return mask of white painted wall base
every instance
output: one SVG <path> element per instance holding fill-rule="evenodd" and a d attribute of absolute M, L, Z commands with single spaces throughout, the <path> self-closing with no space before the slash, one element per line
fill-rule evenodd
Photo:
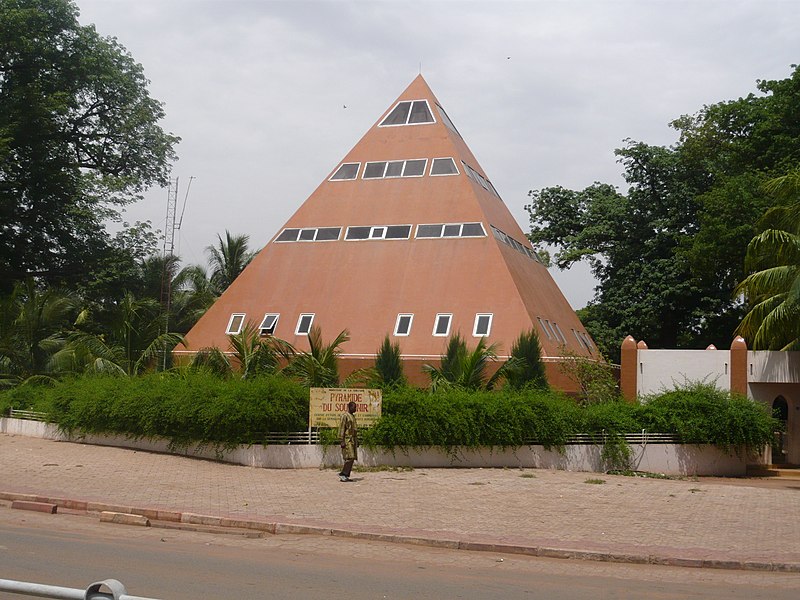
<path fill-rule="evenodd" d="M 18 419 L 0 418 L 0 433 L 81 443 L 129 448 L 215 460 L 254 467 L 279 469 L 288 468 L 316 468 L 337 466 L 341 464 L 340 448 L 317 445 L 302 445 L 242 446 L 229 450 L 194 444 L 186 448 L 170 449 L 168 441 L 163 439 L 137 439 L 114 435 L 93 435 L 69 437 L 59 432 L 56 425 Z M 526 446 L 515 448 L 454 448 L 450 454 L 436 447 L 411 448 L 406 450 L 359 449 L 359 464 L 366 466 L 406 466 L 420 468 L 454 467 L 459 468 L 534 468 L 594 472 L 604 472 L 600 447 L 592 445 L 567 445 L 563 453 L 538 446 Z M 711 445 L 648 444 L 630 446 L 633 453 L 633 469 L 669 475 L 697 476 L 745 476 L 748 457 L 725 452 Z M 749 457 L 751 463 L 756 461 L 756 457 Z"/>

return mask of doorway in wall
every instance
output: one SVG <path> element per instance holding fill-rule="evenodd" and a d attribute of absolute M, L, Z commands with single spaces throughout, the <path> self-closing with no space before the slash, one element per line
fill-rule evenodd
<path fill-rule="evenodd" d="M 780 426 L 779 430 L 775 432 L 775 444 L 772 449 L 772 464 L 785 464 L 787 461 L 787 452 L 788 444 L 787 433 L 788 411 L 788 406 L 787 402 L 783 396 L 777 396 L 772 404 L 773 416 L 780 422 Z"/>

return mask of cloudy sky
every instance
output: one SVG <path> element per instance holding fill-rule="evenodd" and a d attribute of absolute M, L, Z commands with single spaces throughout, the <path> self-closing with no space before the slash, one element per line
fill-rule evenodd
<path fill-rule="evenodd" d="M 624 187 L 613 152 L 627 138 L 667 146 L 677 140 L 667 123 L 705 105 L 753 93 L 757 79 L 784 79 L 800 58 L 800 3 L 792 0 L 572 0 L 485 1 L 444 0 L 298 1 L 260 0 L 77 0 L 83 24 L 94 23 L 102 35 L 115 36 L 145 68 L 152 96 L 166 104 L 164 128 L 182 137 L 173 176 L 179 176 L 181 203 L 190 177 L 194 177 L 176 247 L 186 263 L 205 263 L 204 248 L 225 231 L 250 235 L 252 247 L 261 247 L 282 225 L 414 78 L 420 70 L 524 230 L 529 226 L 525 207 L 528 190 L 554 185 L 580 189 L 598 180 Z M 575 309 L 592 298 L 594 283 L 584 267 L 567 272 L 551 271 Z M 164 228 L 167 191 L 155 188 L 125 214 L 127 220 L 150 220 L 156 228 Z"/>

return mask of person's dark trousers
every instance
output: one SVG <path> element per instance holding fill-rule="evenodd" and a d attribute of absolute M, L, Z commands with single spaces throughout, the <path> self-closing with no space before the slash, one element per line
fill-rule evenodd
<path fill-rule="evenodd" d="M 346 477 L 350 477 L 352 467 L 354 463 L 354 459 L 350 459 L 344 461 L 343 467 L 339 475 L 343 475 Z"/>

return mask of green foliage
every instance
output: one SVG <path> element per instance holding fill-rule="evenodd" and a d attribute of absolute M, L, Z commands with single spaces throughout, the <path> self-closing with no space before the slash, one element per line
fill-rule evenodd
<path fill-rule="evenodd" d="M 423 365 L 423 370 L 428 373 L 431 379 L 430 391 L 435 392 L 441 389 L 456 389 L 469 390 L 492 389 L 502 375 L 502 371 L 498 371 L 492 376 L 487 378 L 486 372 L 490 362 L 496 359 L 496 344 L 487 345 L 484 338 L 480 338 L 475 348 L 471 350 L 468 349 L 465 341 L 461 336 L 459 332 L 449 338 L 444 356 L 442 355 L 439 368 L 428 364 Z"/>
<path fill-rule="evenodd" d="M 254 258 L 256 253 L 248 250 L 249 236 L 245 235 L 232 235 L 226 229 L 224 241 L 219 234 L 217 246 L 208 246 L 206 249 L 211 267 L 210 282 L 219 295 L 224 292 Z"/>
<path fill-rule="evenodd" d="M 750 310 L 737 328 L 737 332 L 745 338 L 750 348 L 770 350 L 800 350 L 800 169 L 795 169 L 786 175 L 770 180 L 765 186 L 767 190 L 781 200 L 792 203 L 773 208 L 765 214 L 761 221 L 766 229 L 751 240 L 747 248 L 746 265 L 750 273 L 737 287 L 737 293 L 744 294 L 750 306 Z"/>
<path fill-rule="evenodd" d="M 761 188 L 765 181 L 800 164 L 800 67 L 794 66 L 789 78 L 778 81 L 758 81 L 758 94 L 705 107 L 695 115 L 679 117 L 671 124 L 681 134 L 679 143 L 666 148 L 628 140 L 626 146 L 616 151 L 629 188 L 624 193 L 609 185 L 597 183 L 579 192 L 556 186 L 530 192 L 531 241 L 556 246 L 555 263 L 561 268 L 586 259 L 599 282 L 596 295 L 581 318 L 604 354 L 617 361 L 620 341 L 629 333 L 655 347 L 704 347 L 711 341 L 727 344 L 744 310 L 738 297 L 732 294 L 735 285 L 744 278 L 744 241 L 758 233 L 755 224 L 764 211 L 778 202 Z"/>
<path fill-rule="evenodd" d="M 577 419 L 577 408 L 573 402 L 559 395 L 547 392 L 530 390 L 523 393 L 472 391 L 452 388 L 442 389 L 435 394 L 408 388 L 384 393 L 382 417 L 374 427 L 365 431 L 363 437 L 364 444 L 388 447 L 440 446 L 447 448 L 458 446 L 474 447 L 483 446 L 519 446 L 531 439 L 538 440 L 547 447 L 561 447 L 575 430 Z"/>
<path fill-rule="evenodd" d="M 166 183 L 178 138 L 163 131 L 158 123 L 165 116 L 161 103 L 149 97 L 144 70 L 113 37 L 102 38 L 93 27 L 78 24 L 78 7 L 69 0 L 4 0 L 0 14 L 0 201 L 3 225 L 0 229 L 0 292 L 8 293 L 13 283 L 33 275 L 50 283 L 79 285 L 94 270 L 106 276 L 126 262 L 123 250 L 105 230 L 104 219 L 117 217 L 117 207 L 133 202 L 148 185 Z"/>
<path fill-rule="evenodd" d="M 544 365 L 541 359 L 542 352 L 538 336 L 535 330 L 531 329 L 520 334 L 511 347 L 511 356 L 514 362 L 510 364 L 506 363 L 504 374 L 507 384 L 511 389 L 518 390 L 529 388 L 546 390 L 548 387 Z"/>
<path fill-rule="evenodd" d="M 317 326 L 312 326 L 308 336 L 310 351 L 287 355 L 289 362 L 283 371 L 286 375 L 296 378 L 304 385 L 308 387 L 336 387 L 340 381 L 338 367 L 338 356 L 341 352 L 341 346 L 349 340 L 349 332 L 345 329 L 329 344 L 323 343 L 321 329 Z"/>
<path fill-rule="evenodd" d="M 750 400 L 742 396 L 722 391 L 708 383 L 691 383 L 683 387 L 644 398 L 641 419 L 642 428 L 652 431 L 676 433 L 684 443 L 712 443 L 725 449 L 743 447 L 757 450 L 773 442 L 773 433 L 780 426 L 764 405 Z"/>
<path fill-rule="evenodd" d="M 374 384 L 383 389 L 402 387 L 406 385 L 406 378 L 404 374 L 399 344 L 392 342 L 387 334 L 376 356 Z"/>
<path fill-rule="evenodd" d="M 308 409 L 308 391 L 282 376 L 268 376 L 245 380 L 239 379 L 223 380 L 211 374 L 197 371 L 186 371 L 181 375 L 170 373 L 149 374 L 134 378 L 125 378 L 97 376 L 68 379 L 52 387 L 23 386 L 8 392 L 6 402 L 17 403 L 30 400 L 34 392 L 39 398 L 33 406 L 51 406 L 51 417 L 63 430 L 88 433 L 112 433 L 148 438 L 157 436 L 168 438 L 176 447 L 191 442 L 202 442 L 226 445 L 261 443 L 266 432 L 301 431 L 307 427 Z"/>
<path fill-rule="evenodd" d="M 238 369 L 242 378 L 249 378 L 263 374 L 276 372 L 281 357 L 294 349 L 287 343 L 272 337 L 261 339 L 258 327 L 250 321 L 246 321 L 240 333 L 229 336 L 231 349 L 238 364 Z"/>
<path fill-rule="evenodd" d="M 590 404 L 614 402 L 620 400 L 620 395 L 615 374 L 611 365 L 600 359 L 593 359 L 578 355 L 564 349 L 564 360 L 559 363 L 559 370 L 579 385 L 579 401 L 583 404 Z"/>

